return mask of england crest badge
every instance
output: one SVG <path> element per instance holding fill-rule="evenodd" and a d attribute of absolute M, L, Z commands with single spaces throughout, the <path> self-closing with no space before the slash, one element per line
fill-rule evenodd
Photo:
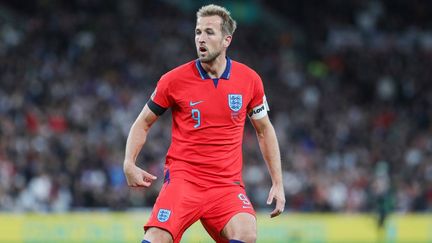
<path fill-rule="evenodd" d="M 228 100 L 229 106 L 232 111 L 236 112 L 240 110 L 242 106 L 242 95 L 240 94 L 229 94 L 228 96 Z"/>
<path fill-rule="evenodd" d="M 159 209 L 157 216 L 158 221 L 162 222 L 166 222 L 169 218 L 171 213 L 171 211 L 166 209 Z"/>

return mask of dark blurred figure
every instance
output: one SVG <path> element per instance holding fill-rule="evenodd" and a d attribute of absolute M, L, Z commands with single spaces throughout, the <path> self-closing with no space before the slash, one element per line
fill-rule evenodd
<path fill-rule="evenodd" d="M 432 28 L 432 5 L 427 1 L 379 0 L 343 1 L 334 0 L 314 1 L 291 0 L 287 1 L 226 1 L 240 27 L 231 47 L 231 58 L 241 61 L 258 71 L 264 80 L 273 122 L 280 144 L 287 201 L 286 209 L 299 211 L 370 212 L 377 210 L 370 192 L 376 183 L 375 168 L 379 161 L 386 161 L 394 211 L 402 212 L 423 212 L 432 210 L 432 89 L 430 61 L 432 57 L 432 36 L 428 30 Z M 159 75 L 187 60 L 195 58 L 189 30 L 194 27 L 193 13 L 201 1 L 119 1 L 17 1 L 0 3 L 0 211 L 65 211 L 90 207 L 123 209 L 136 206 L 152 206 L 159 185 L 147 192 L 127 191 L 121 165 L 123 148 L 129 127 L 147 100 Z M 248 195 L 258 208 L 264 208 L 270 180 L 264 173 L 253 128 L 246 126 L 244 140 L 244 176 Z M 144 161 L 152 174 L 162 177 L 164 156 L 170 136 L 169 126 L 170 118 L 166 116 L 154 127 L 139 161 Z M 384 195 L 381 205 L 385 216 L 388 198 Z"/>

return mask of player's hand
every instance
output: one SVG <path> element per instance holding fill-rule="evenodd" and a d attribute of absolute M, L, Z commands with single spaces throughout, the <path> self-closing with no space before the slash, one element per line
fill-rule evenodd
<path fill-rule="evenodd" d="M 278 185 L 274 185 L 272 186 L 268 196 L 267 203 L 268 205 L 272 204 L 273 200 L 276 200 L 276 204 L 275 209 L 271 212 L 270 216 L 271 218 L 275 217 L 279 215 L 284 211 L 285 203 L 285 196 L 284 189 L 282 184 Z"/>
<path fill-rule="evenodd" d="M 130 163 L 125 163 L 124 168 L 124 172 L 127 182 L 128 186 L 133 187 L 148 187 L 152 184 L 153 180 L 157 179 L 157 177 L 143 170 L 134 164 Z"/>

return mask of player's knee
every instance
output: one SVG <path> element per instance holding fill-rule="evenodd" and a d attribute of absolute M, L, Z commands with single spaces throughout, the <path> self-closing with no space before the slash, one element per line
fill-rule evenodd
<path fill-rule="evenodd" d="M 255 243 L 257 237 L 256 222 L 254 216 L 250 214 L 244 213 L 240 213 L 231 218 L 231 219 L 227 224 L 222 232 L 223 236 L 224 236 L 230 240 L 236 240 L 241 242 L 250 243 Z"/>
<path fill-rule="evenodd" d="M 255 243 L 257 237 L 256 230 L 255 230 L 251 228 L 245 228 L 235 232 L 231 238 L 231 240 L 236 240 L 240 242 L 251 243 Z M 232 241 L 235 242 L 237 241 Z"/>
<path fill-rule="evenodd" d="M 145 240 L 149 242 L 155 242 L 168 243 L 172 243 L 173 241 L 171 234 L 167 231 L 156 227 L 152 227 L 148 229 L 145 234 L 144 239 Z"/>

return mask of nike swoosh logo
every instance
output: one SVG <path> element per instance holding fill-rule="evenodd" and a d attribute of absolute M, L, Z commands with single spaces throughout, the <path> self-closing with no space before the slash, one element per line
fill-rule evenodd
<path fill-rule="evenodd" d="M 194 102 L 190 101 L 190 106 L 194 106 L 198 104 L 203 102 L 204 101 L 200 101 Z"/>

